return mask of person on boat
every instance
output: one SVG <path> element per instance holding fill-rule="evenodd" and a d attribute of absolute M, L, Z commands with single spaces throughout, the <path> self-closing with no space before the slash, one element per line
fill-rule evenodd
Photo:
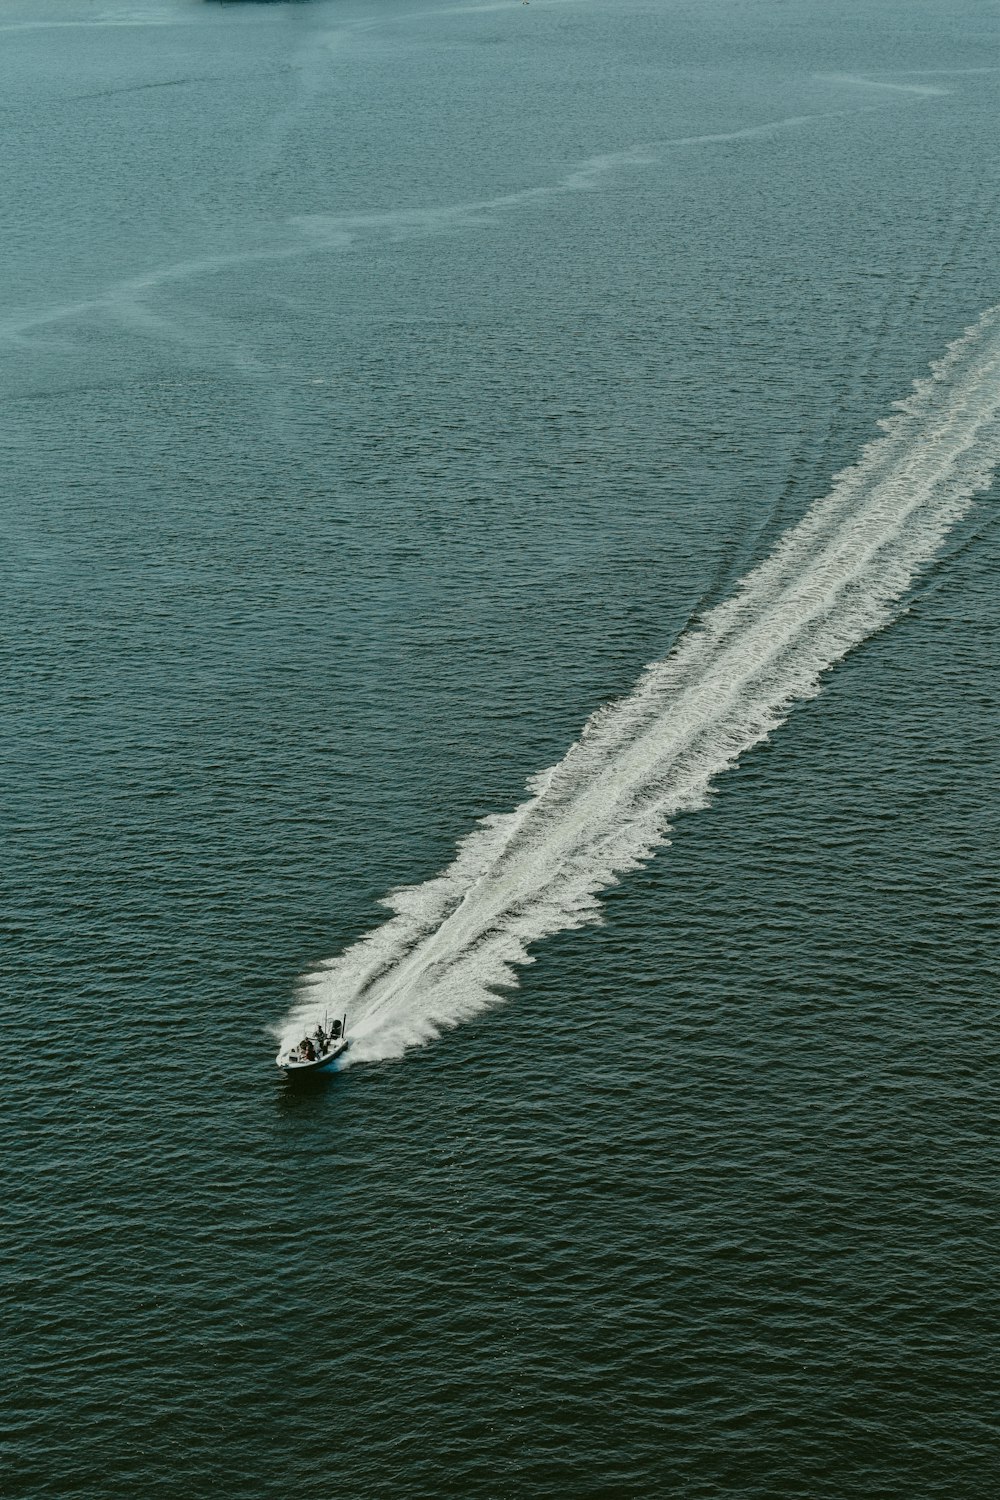
<path fill-rule="evenodd" d="M 318 1025 L 314 1035 L 318 1050 L 321 1054 L 327 1050 L 327 1036 L 323 1029 L 322 1025 Z"/>
<path fill-rule="evenodd" d="M 300 1044 L 299 1051 L 301 1060 L 306 1061 L 316 1061 L 316 1053 L 312 1042 L 309 1037 L 305 1037 Z"/>

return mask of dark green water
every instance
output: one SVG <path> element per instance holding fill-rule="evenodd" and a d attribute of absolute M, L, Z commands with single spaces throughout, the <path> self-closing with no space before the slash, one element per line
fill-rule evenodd
<path fill-rule="evenodd" d="M 3 679 L 4 1166 L 5 1497 L 739 1497 L 994 1497 L 1000 1489 L 998 1391 L 997 553 L 994 492 L 981 492 L 922 560 L 896 624 L 866 633 L 770 738 L 717 780 L 710 805 L 673 821 L 672 844 L 605 892 L 603 926 L 549 932 L 505 1002 L 459 1019 L 422 981 L 359 1020 L 358 1065 L 305 1090 L 279 1080 L 273 1038 L 304 976 L 385 921 L 379 898 L 443 871 L 479 816 L 514 809 L 530 775 L 561 760 L 593 710 L 623 695 L 830 490 L 917 379 L 999 298 L 1000 18 L 985 4 L 628 0 L 479 5 L 2 0 L 0 8 Z M 905 430 L 954 466 L 968 414 L 982 464 L 1000 460 L 998 335 L 988 327 Z M 836 629 L 863 605 L 861 584 L 828 595 L 821 628 Z M 886 481 L 895 495 L 916 479 L 898 450 Z M 552 883 L 517 909 L 534 921 Z"/>

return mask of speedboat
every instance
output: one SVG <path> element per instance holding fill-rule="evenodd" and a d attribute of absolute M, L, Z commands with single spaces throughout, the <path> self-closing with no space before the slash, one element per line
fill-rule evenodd
<path fill-rule="evenodd" d="M 303 1037 L 301 1041 L 280 1051 L 276 1058 L 276 1065 L 288 1075 L 316 1072 L 326 1069 L 347 1050 L 349 1044 L 346 1032 L 346 1014 L 342 1020 L 335 1020 L 316 1027 L 315 1031 Z"/>

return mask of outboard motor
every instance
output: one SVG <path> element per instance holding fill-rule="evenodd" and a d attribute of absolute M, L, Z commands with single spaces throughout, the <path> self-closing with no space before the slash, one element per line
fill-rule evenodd
<path fill-rule="evenodd" d="M 339 1019 L 335 1019 L 332 1023 L 330 1033 L 331 1038 L 334 1042 L 339 1039 L 342 1031 L 342 1025 Z"/>

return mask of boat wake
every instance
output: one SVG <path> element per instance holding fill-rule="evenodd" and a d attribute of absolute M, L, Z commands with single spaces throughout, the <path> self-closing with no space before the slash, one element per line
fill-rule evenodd
<path fill-rule="evenodd" d="M 326 1012 L 349 1013 L 352 1062 L 394 1057 L 502 1000 L 498 990 L 515 985 L 517 968 L 531 961 L 530 947 L 551 933 L 600 920 L 600 893 L 666 842 L 672 817 L 705 806 L 715 778 L 783 722 L 793 704 L 817 694 L 822 674 L 859 643 L 891 621 L 911 581 L 980 492 L 989 487 L 1000 456 L 1000 306 L 988 310 L 894 409 L 856 464 L 836 476 L 831 489 L 720 604 L 684 634 L 668 657 L 649 666 L 629 696 L 596 712 L 562 761 L 529 780 L 527 800 L 509 814 L 486 817 L 459 843 L 452 863 L 436 877 L 385 897 L 392 918 L 304 979 L 295 1004 L 276 1031 L 287 1045 Z"/>

